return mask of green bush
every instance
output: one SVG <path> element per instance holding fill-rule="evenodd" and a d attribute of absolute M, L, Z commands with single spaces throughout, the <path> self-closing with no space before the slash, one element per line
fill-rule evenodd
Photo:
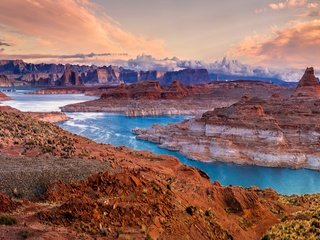
<path fill-rule="evenodd" d="M 12 225 L 16 224 L 16 219 L 13 217 L 5 215 L 1 215 L 0 218 L 0 225 Z"/>

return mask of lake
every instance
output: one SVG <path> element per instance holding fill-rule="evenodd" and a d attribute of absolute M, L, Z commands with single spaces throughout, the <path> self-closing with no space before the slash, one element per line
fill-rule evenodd
<path fill-rule="evenodd" d="M 208 174 L 212 181 L 217 180 L 224 185 L 236 185 L 245 187 L 256 186 L 263 188 L 268 188 L 270 187 L 283 194 L 296 194 L 315 193 L 320 192 L 320 172 L 304 169 L 295 170 L 284 168 L 270 168 L 254 166 L 244 166 L 232 164 L 227 164 L 219 162 L 210 163 L 206 163 L 190 160 L 177 152 L 159 148 L 156 144 L 136 139 L 131 129 L 137 128 L 146 128 L 156 124 L 167 124 L 184 120 L 188 116 L 170 116 L 148 117 L 140 117 L 132 118 L 117 114 L 97 113 L 67 113 L 73 119 L 58 125 L 66 130 L 89 138 L 102 143 L 109 143 L 118 146 L 126 146 L 138 150 L 148 150 L 154 153 L 172 155 L 178 158 L 182 163 L 199 168 Z M 58 111 L 61 106 L 82 101 L 95 99 L 92 97 L 80 95 L 34 95 L 24 94 L 25 91 L 18 91 L 7 94 L 14 100 L 4 102 L 3 105 L 9 105 L 23 111 Z"/>

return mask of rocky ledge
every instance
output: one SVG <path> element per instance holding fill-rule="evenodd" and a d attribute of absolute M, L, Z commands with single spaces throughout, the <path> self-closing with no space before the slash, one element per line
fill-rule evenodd
<path fill-rule="evenodd" d="M 316 218 L 320 211 L 316 208 L 309 212 L 312 206 L 318 206 L 319 195 L 314 195 L 288 198 L 277 194 L 272 189 L 262 190 L 256 188 L 224 187 L 217 182 L 211 183 L 207 175 L 198 169 L 182 165 L 178 160 L 172 157 L 155 155 L 148 152 L 134 151 L 125 147 L 114 147 L 110 145 L 98 144 L 90 140 L 67 132 L 53 124 L 40 121 L 25 113 L 8 109 L 0 109 L 0 159 L 1 163 L 0 176 L 0 235 L 5 239 L 20 239 L 28 237 L 36 239 L 185 239 L 239 239 L 257 240 L 264 236 L 277 236 L 283 232 L 282 224 L 291 226 L 300 222 L 303 215 L 308 238 L 316 237 L 318 233 L 313 231 L 312 225 L 320 223 Z M 265 232 L 273 225 L 269 233 Z M 297 227 L 296 234 L 301 230 Z"/>
<path fill-rule="evenodd" d="M 275 167 L 306 168 L 320 170 L 320 155 L 319 151 L 320 127 L 319 119 L 320 115 L 320 95 L 314 94 L 320 86 L 314 75 L 313 69 L 308 68 L 295 92 L 291 97 L 285 98 L 275 96 L 267 101 L 259 98 L 249 98 L 245 96 L 238 102 L 228 107 L 216 109 L 205 113 L 199 118 L 190 119 L 181 123 L 164 126 L 156 125 L 149 129 L 135 129 L 134 131 L 139 139 L 155 142 L 166 148 L 179 151 L 192 159 L 204 161 L 219 161 Z"/>
<path fill-rule="evenodd" d="M 24 112 L 24 114 L 29 116 L 37 120 L 39 120 L 45 122 L 54 123 L 58 123 L 66 121 L 70 119 L 67 115 L 61 112 Z M 0 106 L 0 111 L 7 112 L 18 113 L 16 114 L 21 113 L 20 111 L 14 108 L 7 106 Z"/>
<path fill-rule="evenodd" d="M 64 112 L 105 112 L 123 114 L 130 117 L 147 116 L 175 115 L 201 115 L 209 109 L 213 109 L 220 106 L 228 106 L 235 102 L 234 100 L 221 100 L 217 101 L 211 100 L 205 99 L 207 100 L 194 99 L 190 99 L 170 100 L 126 100 L 122 99 L 118 100 L 110 99 L 112 100 L 95 100 L 87 102 L 69 105 L 60 108 Z"/>

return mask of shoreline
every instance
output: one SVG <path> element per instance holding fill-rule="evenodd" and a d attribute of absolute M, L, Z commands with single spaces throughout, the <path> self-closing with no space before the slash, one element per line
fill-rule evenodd
<path fill-rule="evenodd" d="M 179 153 L 188 159 L 195 162 L 199 162 L 207 164 L 215 163 L 228 164 L 236 166 L 254 166 L 266 168 L 280 169 L 301 170 L 306 169 L 304 170 L 319 172 L 320 174 L 320 169 L 318 168 L 314 168 L 306 166 L 298 166 L 290 165 L 287 163 L 283 163 L 271 165 L 266 164 L 262 163 L 244 162 L 233 160 L 229 161 L 218 159 L 211 159 L 213 160 L 204 159 L 200 157 L 197 158 L 192 155 L 189 155 L 182 151 L 178 149 L 169 147 L 166 145 L 164 146 L 160 143 L 149 138 L 141 136 L 139 136 L 139 133 L 135 133 L 133 128 L 133 132 L 136 136 L 138 140 L 140 140 L 152 143 L 156 145 L 160 148 L 166 149 L 166 150 Z M 145 130 L 143 129 L 137 129 L 138 131 L 141 130 Z"/>

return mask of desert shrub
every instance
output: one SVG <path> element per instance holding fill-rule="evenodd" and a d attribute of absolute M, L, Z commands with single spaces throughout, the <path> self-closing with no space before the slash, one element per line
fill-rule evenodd
<path fill-rule="evenodd" d="M 1 215 L 0 218 L 0 225 L 12 225 L 16 224 L 16 219 L 14 217 L 6 215 Z"/>

